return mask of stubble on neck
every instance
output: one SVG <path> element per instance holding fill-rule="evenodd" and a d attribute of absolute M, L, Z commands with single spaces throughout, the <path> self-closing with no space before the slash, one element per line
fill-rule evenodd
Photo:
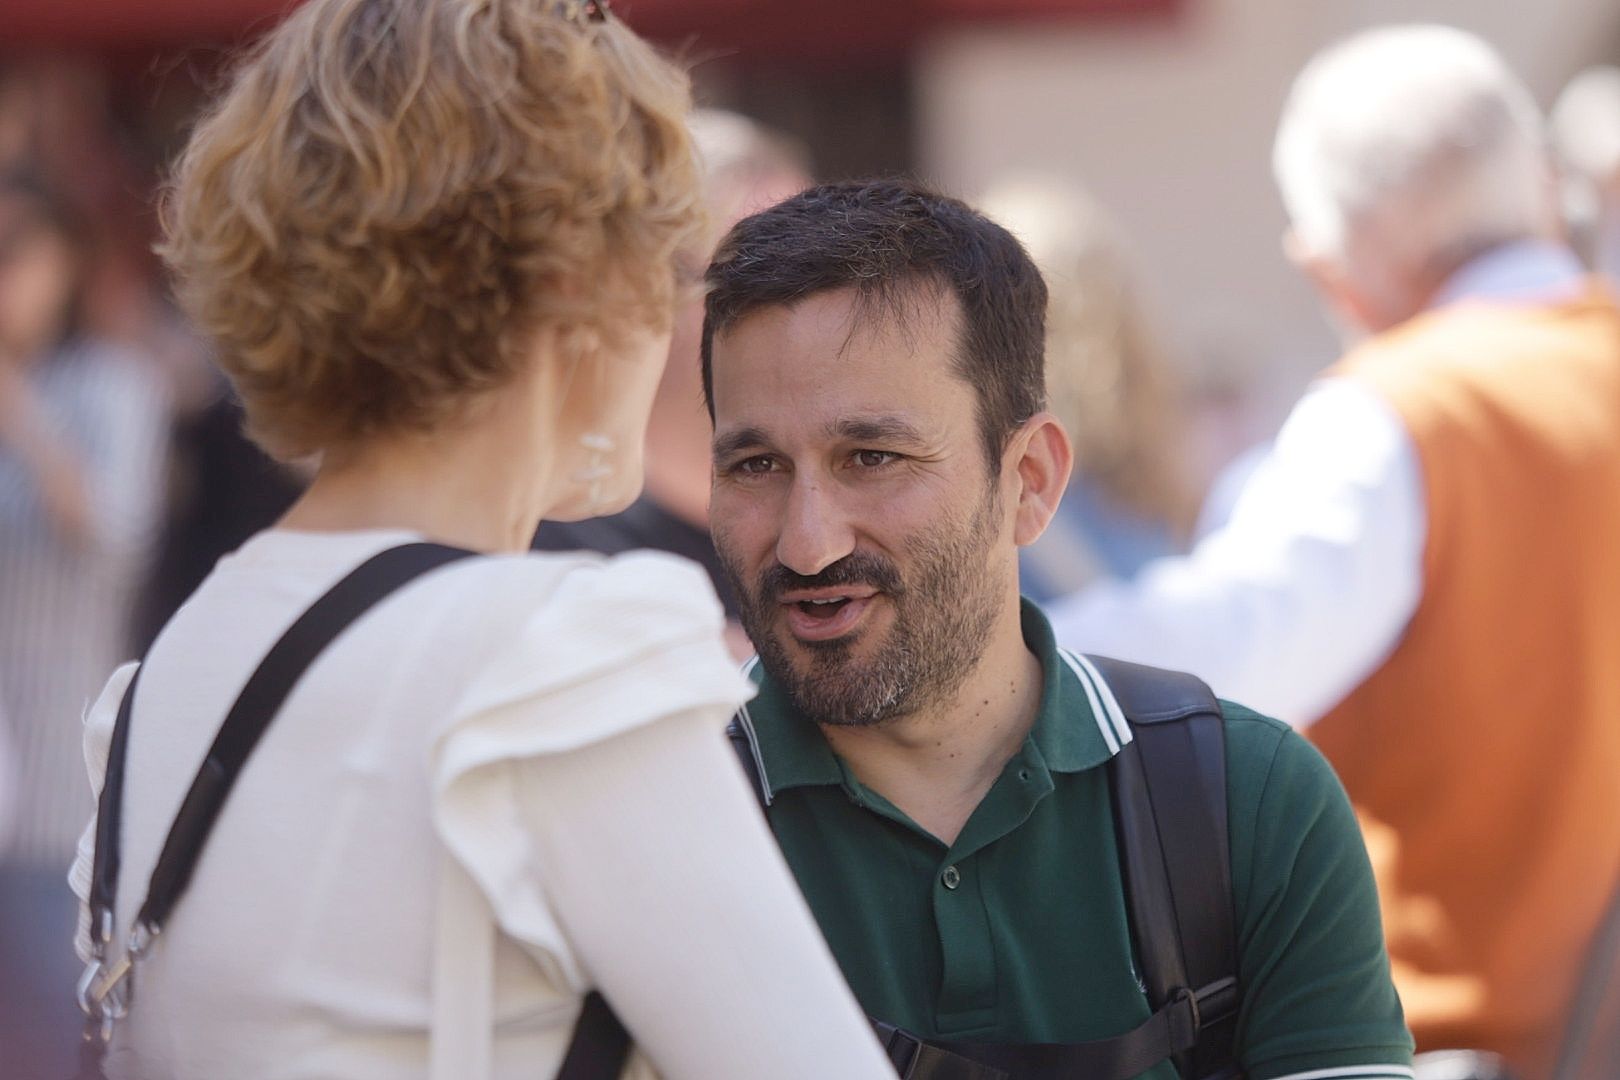
<path fill-rule="evenodd" d="M 993 623 L 986 647 L 972 669 L 952 693 L 875 724 L 860 726 L 820 725 L 827 742 L 864 785 L 879 793 L 948 846 L 1030 733 L 1039 709 L 1043 682 L 1042 666 L 1023 641 L 1016 591 Z"/>

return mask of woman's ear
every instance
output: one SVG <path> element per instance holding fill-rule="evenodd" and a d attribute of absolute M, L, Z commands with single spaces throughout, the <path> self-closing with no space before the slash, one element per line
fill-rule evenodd
<path fill-rule="evenodd" d="M 1013 540 L 1022 547 L 1031 544 L 1043 533 L 1055 513 L 1068 484 L 1073 465 L 1073 450 L 1066 432 L 1053 414 L 1042 412 L 1028 420 L 1013 441 L 1014 469 L 1018 484 Z"/>

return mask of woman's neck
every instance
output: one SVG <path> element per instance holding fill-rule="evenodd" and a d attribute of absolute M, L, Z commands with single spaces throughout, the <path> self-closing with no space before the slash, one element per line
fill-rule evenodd
<path fill-rule="evenodd" d="M 307 531 L 342 531 L 398 529 L 417 533 L 430 540 L 481 552 L 526 551 L 543 513 L 555 502 L 558 483 L 552 464 L 559 458 L 535 411 L 521 407 L 519 393 L 496 399 L 469 420 L 429 434 L 382 437 L 326 456 L 307 491 L 279 522 L 283 527 Z"/>

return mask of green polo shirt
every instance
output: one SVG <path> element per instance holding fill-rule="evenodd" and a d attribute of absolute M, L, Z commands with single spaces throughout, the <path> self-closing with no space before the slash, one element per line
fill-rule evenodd
<path fill-rule="evenodd" d="M 1057 649 L 1045 617 L 1026 601 L 1022 631 L 1045 673 L 1042 700 L 1032 731 L 950 846 L 942 843 L 856 777 L 832 751 L 817 726 L 798 715 L 784 691 L 755 667 L 760 693 L 747 709 L 770 797 L 768 820 L 853 990 L 869 1014 L 924 1037 L 1000 1042 L 1076 1042 L 1110 1037 L 1133 1029 L 1153 1012 L 1135 975 L 1106 765 L 1130 732 L 1081 659 Z M 1244 998 L 1237 1027 L 1237 1054 L 1251 1079 L 1380 1080 L 1411 1077 L 1411 1044 L 1389 973 L 1372 875 L 1355 820 L 1338 780 L 1318 753 L 1284 725 L 1226 702 L 1231 857 Z M 1175 1068 L 1163 1062 L 1143 1078 L 1175 1080 Z"/>

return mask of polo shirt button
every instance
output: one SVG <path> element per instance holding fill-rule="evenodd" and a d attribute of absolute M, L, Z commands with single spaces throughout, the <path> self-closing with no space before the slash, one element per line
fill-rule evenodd
<path fill-rule="evenodd" d="M 961 878 L 960 874 L 956 866 L 952 865 L 947 867 L 943 872 L 942 877 L 942 883 L 944 887 L 950 890 L 954 890 L 959 886 Z"/>

